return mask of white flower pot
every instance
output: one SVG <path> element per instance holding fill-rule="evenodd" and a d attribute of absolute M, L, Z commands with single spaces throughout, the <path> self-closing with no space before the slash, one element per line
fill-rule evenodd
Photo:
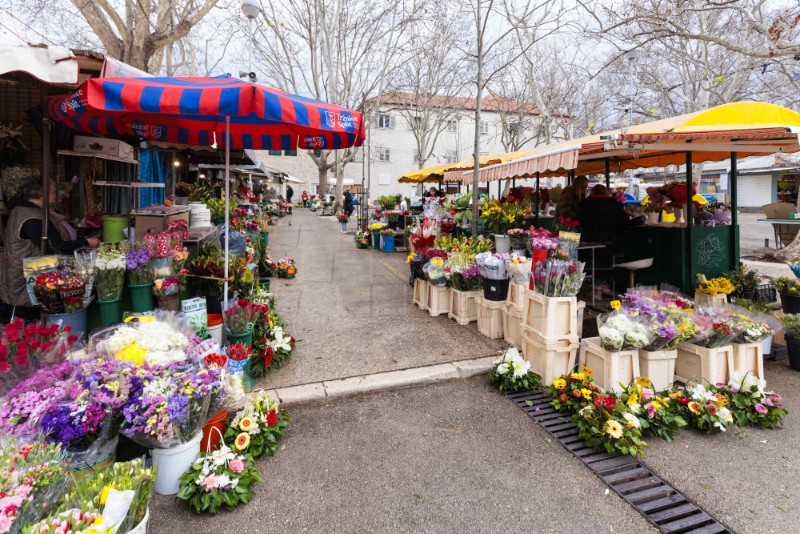
<path fill-rule="evenodd" d="M 147 534 L 147 527 L 149 520 L 149 508 L 148 508 L 141 522 L 128 532 L 128 534 Z"/>
<path fill-rule="evenodd" d="M 771 335 L 767 337 L 762 341 L 762 353 L 765 355 L 771 354 L 771 350 L 773 339 L 774 336 Z"/>
<path fill-rule="evenodd" d="M 200 443 L 202 436 L 202 431 L 188 442 L 167 449 L 151 449 L 152 462 L 158 469 L 155 492 L 161 495 L 173 495 L 178 493 L 179 487 L 179 477 L 191 467 L 198 457 L 200 452 Z"/>
<path fill-rule="evenodd" d="M 508 235 L 496 235 L 494 236 L 496 253 L 501 254 L 510 252 L 510 239 Z"/>

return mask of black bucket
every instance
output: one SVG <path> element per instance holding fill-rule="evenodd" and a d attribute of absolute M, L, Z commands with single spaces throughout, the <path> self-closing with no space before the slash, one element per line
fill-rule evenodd
<path fill-rule="evenodd" d="M 783 293 L 781 293 L 780 296 L 782 308 L 785 314 L 793 314 L 800 313 L 800 296 L 796 296 Z"/>
<path fill-rule="evenodd" d="M 503 301 L 507 299 L 509 285 L 510 279 L 495 280 L 483 278 L 483 294 L 485 299 L 492 301 Z"/>
<path fill-rule="evenodd" d="M 800 371 L 800 339 L 796 339 L 789 336 L 785 336 L 785 339 L 790 366 L 790 368 L 796 371 Z"/>

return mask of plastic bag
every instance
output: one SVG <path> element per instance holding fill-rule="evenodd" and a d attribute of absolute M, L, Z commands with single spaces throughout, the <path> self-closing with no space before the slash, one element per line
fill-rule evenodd
<path fill-rule="evenodd" d="M 747 328 L 742 321 L 738 321 L 730 311 L 725 308 L 703 307 L 696 307 L 693 318 L 697 329 L 691 343 L 708 348 L 716 348 L 732 344 Z"/>
<path fill-rule="evenodd" d="M 231 230 L 228 234 L 230 236 L 229 247 L 229 253 L 231 256 L 246 257 L 246 248 L 247 244 L 244 236 L 240 232 Z M 221 249 L 224 251 L 225 243 L 225 236 L 224 233 L 220 235 L 219 241 Z"/>
<path fill-rule="evenodd" d="M 444 260 L 440 258 L 433 258 L 423 266 L 423 271 L 431 284 L 435 286 L 445 286 L 447 281 L 445 275 L 444 264 Z"/>
<path fill-rule="evenodd" d="M 489 252 L 476 254 L 476 263 L 478 264 L 481 277 L 492 280 L 503 280 L 509 278 L 509 273 L 506 268 L 504 260 L 506 256 Z"/>
<path fill-rule="evenodd" d="M 531 260 L 523 256 L 512 254 L 511 256 L 504 259 L 505 266 L 509 273 L 513 284 L 523 285 L 527 285 L 531 269 Z"/>
<path fill-rule="evenodd" d="M 565 261 L 561 260 L 550 259 L 539 263 L 534 267 L 533 280 L 534 288 L 537 292 L 549 297 L 568 297 L 575 296 L 582 286 L 585 275 L 584 270 L 585 264 L 572 260 Z"/>
<path fill-rule="evenodd" d="M 732 342 L 736 343 L 744 344 L 761 342 L 766 338 L 774 334 L 783 328 L 782 321 L 773 315 L 748 310 L 740 306 L 733 305 L 729 305 L 725 307 L 730 313 L 733 320 L 737 325 L 737 329 L 742 329 L 740 334 Z"/>
<path fill-rule="evenodd" d="M 652 333 L 646 324 L 622 310 L 609 313 L 597 317 L 598 331 L 601 341 L 601 345 L 607 350 L 612 352 L 644 348 L 652 342 Z"/>

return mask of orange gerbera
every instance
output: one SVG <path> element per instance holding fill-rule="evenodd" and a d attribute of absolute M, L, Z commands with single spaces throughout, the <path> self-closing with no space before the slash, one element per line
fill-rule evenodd
<path fill-rule="evenodd" d="M 250 442 L 250 437 L 247 433 L 243 432 L 237 436 L 235 441 L 235 445 L 238 450 L 244 450 L 249 446 Z"/>
<path fill-rule="evenodd" d="M 288 274 L 291 275 L 295 274 L 296 270 L 294 266 L 290 266 L 287 271 Z"/>
<path fill-rule="evenodd" d="M 701 412 L 701 407 L 699 403 L 697 402 L 690 402 L 688 405 L 689 410 L 694 413 L 696 414 L 700 414 Z"/>

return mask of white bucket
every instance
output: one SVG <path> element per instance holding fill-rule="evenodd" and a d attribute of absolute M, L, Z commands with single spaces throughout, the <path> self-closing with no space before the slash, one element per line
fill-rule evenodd
<path fill-rule="evenodd" d="M 773 336 L 771 335 L 767 337 L 762 341 L 762 353 L 763 355 L 767 355 L 771 353 L 772 347 Z"/>
<path fill-rule="evenodd" d="M 148 508 L 141 522 L 128 532 L 128 534 L 147 534 L 147 527 L 149 519 L 149 508 Z"/>
<path fill-rule="evenodd" d="M 206 329 L 211 339 L 214 339 L 220 347 L 223 347 L 224 340 L 223 339 L 223 326 L 222 322 L 221 324 L 215 326 L 211 326 Z"/>
<path fill-rule="evenodd" d="M 173 495 L 178 493 L 179 487 L 179 477 L 190 468 L 199 455 L 202 433 L 198 433 L 195 437 L 186 443 L 167 449 L 151 449 L 152 464 L 157 467 L 158 471 L 155 487 L 155 492 L 161 495 Z"/>

